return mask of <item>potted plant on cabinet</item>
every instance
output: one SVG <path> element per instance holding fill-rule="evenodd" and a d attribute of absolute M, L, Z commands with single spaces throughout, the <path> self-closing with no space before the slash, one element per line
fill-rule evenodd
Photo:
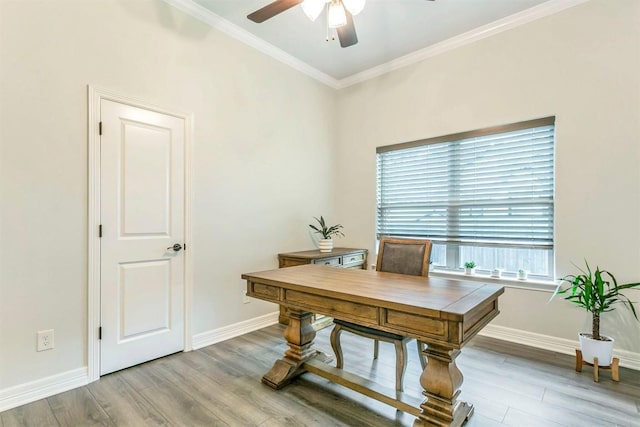
<path fill-rule="evenodd" d="M 465 274 L 469 275 L 473 275 L 475 273 L 476 263 L 473 261 L 468 261 L 464 263 L 465 270 Z"/>
<path fill-rule="evenodd" d="M 640 283 L 631 283 L 619 285 L 615 277 L 608 271 L 599 269 L 599 267 L 593 272 L 585 260 L 586 271 L 579 269 L 581 274 L 564 276 L 558 285 L 552 298 L 559 294 L 565 294 L 564 298 L 591 313 L 592 317 L 592 329 L 591 334 L 584 332 L 580 333 L 579 337 L 583 360 L 592 364 L 596 356 L 599 366 L 607 366 L 611 365 L 614 339 L 600 334 L 600 315 L 605 312 L 613 311 L 619 303 L 627 306 L 635 318 L 639 320 L 633 303 L 628 297 L 620 292 L 624 290 L 639 287 Z M 564 283 L 570 286 L 563 287 Z"/>
<path fill-rule="evenodd" d="M 313 218 L 319 223 L 319 227 L 309 223 L 309 227 L 316 233 L 320 234 L 322 237 L 319 241 L 319 246 L 320 252 L 331 252 L 333 248 L 333 243 L 332 236 L 344 236 L 341 230 L 343 227 L 342 225 L 338 224 L 331 226 L 327 226 L 322 215 L 319 219 L 316 217 Z"/>

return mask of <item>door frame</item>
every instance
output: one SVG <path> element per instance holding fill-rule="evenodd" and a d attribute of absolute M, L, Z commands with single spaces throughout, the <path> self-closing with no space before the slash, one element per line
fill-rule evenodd
<path fill-rule="evenodd" d="M 193 281 L 192 269 L 193 251 L 191 225 L 192 201 L 192 183 L 191 179 L 192 159 L 193 115 L 159 107 L 140 100 L 114 93 L 108 90 L 88 85 L 88 194 L 88 235 L 87 258 L 88 263 L 87 316 L 87 354 L 88 382 L 97 381 L 100 377 L 100 346 L 99 333 L 101 309 L 100 287 L 101 253 L 99 232 L 101 195 L 100 188 L 101 159 L 99 146 L 100 136 L 99 129 L 101 100 L 108 100 L 180 118 L 185 121 L 185 160 L 184 193 L 185 197 L 184 214 L 184 242 L 189 249 L 184 251 L 184 352 L 192 350 L 191 322 Z"/>

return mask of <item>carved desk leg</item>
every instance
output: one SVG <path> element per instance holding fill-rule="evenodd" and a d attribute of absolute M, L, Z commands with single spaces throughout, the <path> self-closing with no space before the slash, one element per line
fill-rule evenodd
<path fill-rule="evenodd" d="M 310 358 L 314 356 L 316 352 L 312 348 L 312 346 L 316 333 L 312 326 L 313 313 L 306 312 L 290 309 L 288 310 L 289 320 L 288 326 L 283 333 L 289 347 L 285 352 L 284 357 L 276 361 L 274 365 L 269 372 L 264 375 L 262 379 L 263 383 L 275 389 L 280 389 L 289 383 L 292 379 L 305 372 L 300 366 Z"/>
<path fill-rule="evenodd" d="M 423 388 L 426 399 L 420 406 L 422 410 L 419 416 L 414 423 L 413 427 L 432 426 L 460 426 L 473 414 L 473 406 L 457 400 L 460 393 L 460 388 L 463 381 L 463 377 L 455 362 L 456 357 L 460 354 L 459 350 L 446 348 L 430 344 L 424 351 L 428 358 L 428 362 L 420 378 L 420 382 Z"/>

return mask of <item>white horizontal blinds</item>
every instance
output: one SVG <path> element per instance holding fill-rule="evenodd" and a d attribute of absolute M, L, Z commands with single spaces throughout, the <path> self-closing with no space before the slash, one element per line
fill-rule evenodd
<path fill-rule="evenodd" d="M 554 176 L 554 126 L 552 118 L 503 127 L 496 133 L 481 132 L 454 135 L 450 141 L 439 137 L 436 142 L 426 141 L 378 148 L 378 236 L 397 236 L 429 238 L 436 242 L 480 246 L 509 246 L 535 248 L 553 248 Z"/>

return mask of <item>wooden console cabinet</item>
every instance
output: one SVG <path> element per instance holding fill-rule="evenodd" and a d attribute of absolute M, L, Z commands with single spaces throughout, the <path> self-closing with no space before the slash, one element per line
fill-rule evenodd
<path fill-rule="evenodd" d="M 343 268 L 348 268 L 367 269 L 367 258 L 368 250 L 364 249 L 348 248 L 335 248 L 330 252 L 321 252 L 318 250 L 313 250 L 284 253 L 278 254 L 279 268 L 308 264 L 315 264 L 333 266 Z M 329 317 L 316 315 L 313 323 L 314 329 L 318 330 L 329 325 L 333 319 Z M 288 324 L 288 317 L 286 314 L 286 309 L 280 305 L 279 323 L 284 324 Z"/>

